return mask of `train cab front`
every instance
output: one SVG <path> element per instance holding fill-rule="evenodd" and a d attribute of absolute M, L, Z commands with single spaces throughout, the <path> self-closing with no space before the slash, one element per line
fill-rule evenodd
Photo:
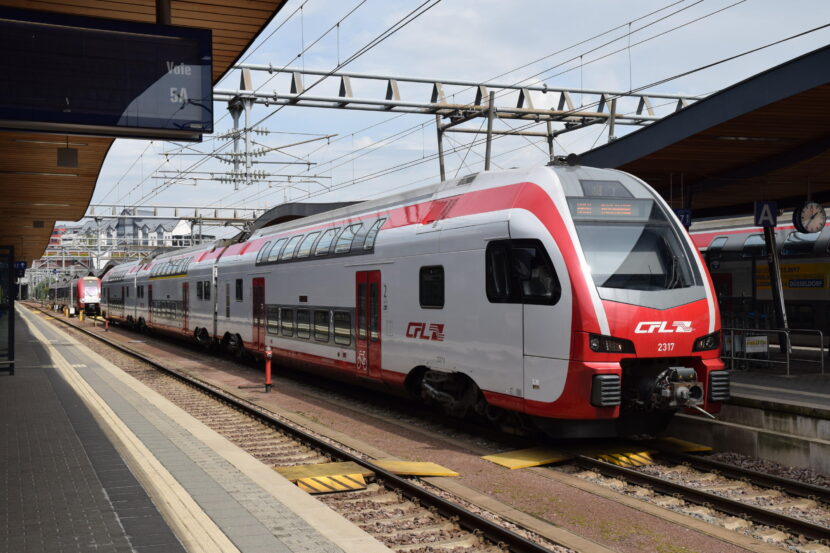
<path fill-rule="evenodd" d="M 673 414 L 685 410 L 705 416 L 719 412 L 721 402 L 729 398 L 729 377 L 720 358 L 721 338 L 719 315 L 710 278 L 689 237 L 663 201 L 647 185 L 625 173 L 605 171 L 603 180 L 567 175 L 573 181 L 564 188 L 573 226 L 575 249 L 582 255 L 584 284 L 582 292 L 575 286 L 572 352 L 568 378 L 562 398 L 569 398 L 584 425 L 576 425 L 578 435 L 622 435 L 653 434 L 664 429 Z"/>

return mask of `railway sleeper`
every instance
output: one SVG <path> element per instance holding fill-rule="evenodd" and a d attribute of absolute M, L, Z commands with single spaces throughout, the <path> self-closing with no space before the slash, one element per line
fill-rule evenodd
<path fill-rule="evenodd" d="M 381 521 L 361 524 L 361 528 L 373 528 L 377 530 L 379 526 L 387 526 L 391 527 L 386 531 L 372 533 L 376 538 L 391 537 L 405 532 L 407 535 L 422 536 L 435 533 L 446 532 L 453 532 L 462 531 L 455 523 L 448 521 L 441 521 L 433 520 L 431 524 L 420 526 L 415 524 L 402 528 L 400 526 L 403 521 L 401 518 L 389 521 L 385 524 Z M 398 528 L 394 528 L 393 525 L 398 525 Z"/>

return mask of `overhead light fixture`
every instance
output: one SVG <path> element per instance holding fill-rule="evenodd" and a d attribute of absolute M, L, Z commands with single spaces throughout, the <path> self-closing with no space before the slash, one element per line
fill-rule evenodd
<path fill-rule="evenodd" d="M 77 177 L 80 175 L 76 173 L 60 173 L 48 172 L 26 171 L 0 170 L 0 174 L 24 175 L 41 176 L 47 176 L 70 177 Z"/>
<path fill-rule="evenodd" d="M 70 207 L 70 204 L 62 203 L 43 203 L 21 202 L 14 202 L 14 205 L 23 206 L 49 207 Z"/>
<path fill-rule="evenodd" d="M 67 136 L 66 143 L 66 147 L 57 149 L 57 167 L 63 167 L 74 168 L 78 167 L 78 149 L 69 147 L 69 140 Z"/>
<path fill-rule="evenodd" d="M 57 145 L 78 146 L 87 146 L 87 143 L 79 143 L 64 141 L 52 141 L 42 140 L 20 139 L 13 139 L 13 142 L 22 143 L 40 144 Z"/>
<path fill-rule="evenodd" d="M 736 136 L 719 136 L 715 138 L 718 140 L 736 141 L 743 142 L 782 142 L 789 140 L 778 137 L 758 137 Z"/>

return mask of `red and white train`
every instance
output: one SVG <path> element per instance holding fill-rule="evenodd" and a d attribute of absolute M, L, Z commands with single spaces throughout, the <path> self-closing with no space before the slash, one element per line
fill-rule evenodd
<path fill-rule="evenodd" d="M 472 411 L 491 420 L 531 421 L 550 435 L 584 437 L 657 431 L 675 411 L 694 405 L 714 413 L 729 394 L 729 377 L 720 358 L 720 321 L 711 281 L 696 248 L 665 202 L 645 183 L 626 173 L 575 166 L 548 166 L 531 169 L 482 173 L 260 229 L 240 241 L 186 249 L 115 267 L 103 279 L 105 315 L 111 319 L 222 346 L 234 352 L 272 350 L 277 363 L 355 381 L 384 390 L 417 395 L 458 416 Z"/>
<path fill-rule="evenodd" d="M 101 280 L 90 274 L 89 276 L 76 278 L 52 285 L 49 298 L 54 299 L 55 305 L 61 309 L 66 308 L 70 309 L 70 315 L 76 315 L 83 312 L 87 315 L 96 316 L 100 314 L 101 287 Z"/>

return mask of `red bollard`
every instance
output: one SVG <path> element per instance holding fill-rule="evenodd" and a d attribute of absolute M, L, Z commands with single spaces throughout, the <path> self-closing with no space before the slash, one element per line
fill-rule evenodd
<path fill-rule="evenodd" d="M 265 349 L 265 389 L 266 393 L 270 392 L 272 387 L 272 369 L 271 371 L 272 351 L 270 346 Z"/>
<path fill-rule="evenodd" d="M 108 319 L 104 319 L 105 325 L 105 331 L 108 331 L 109 324 Z"/>

